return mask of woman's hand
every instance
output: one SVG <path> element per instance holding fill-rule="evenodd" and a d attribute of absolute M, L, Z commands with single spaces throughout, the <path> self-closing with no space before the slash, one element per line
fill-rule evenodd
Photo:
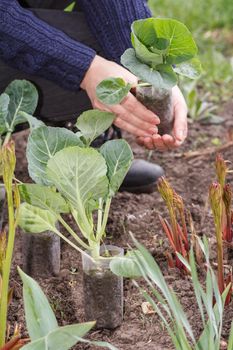
<path fill-rule="evenodd" d="M 101 81 L 110 77 L 121 77 L 127 82 L 133 84 L 137 84 L 137 77 L 116 63 L 109 61 L 99 56 L 96 56 L 86 74 L 81 84 L 81 88 L 86 91 L 91 101 L 94 108 L 114 113 L 116 117 L 114 124 L 118 127 L 138 137 L 142 137 L 138 141 L 147 147 L 147 137 L 145 136 L 153 137 L 157 134 L 158 130 L 156 125 L 160 122 L 158 117 L 139 102 L 133 94 L 129 93 L 125 99 L 121 103 L 121 104 L 109 106 L 103 104 L 97 99 L 96 92 L 96 87 Z"/>
<path fill-rule="evenodd" d="M 158 134 L 154 135 L 151 137 L 138 137 L 137 140 L 138 144 L 145 147 L 149 149 L 157 149 L 162 151 L 170 150 L 179 147 L 183 143 L 187 136 L 187 132 L 188 128 L 187 123 L 187 108 L 186 103 L 182 94 L 179 88 L 175 86 L 172 91 L 173 105 L 174 120 L 173 135 L 165 135 L 161 136 Z"/>

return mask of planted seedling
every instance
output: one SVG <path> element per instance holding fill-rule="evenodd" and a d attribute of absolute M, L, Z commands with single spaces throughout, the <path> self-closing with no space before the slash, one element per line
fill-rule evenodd
<path fill-rule="evenodd" d="M 122 292 L 122 282 L 118 282 L 115 275 L 109 272 L 108 265 L 113 255 L 119 254 L 118 249 L 111 249 L 100 248 L 106 233 L 106 227 L 112 198 L 118 190 L 131 164 L 133 156 L 130 148 L 125 140 L 115 140 L 106 142 L 99 150 L 89 147 L 93 140 L 104 132 L 112 123 L 115 117 L 112 113 L 93 110 L 84 113 L 79 117 L 76 125 L 80 132 L 74 133 L 65 129 L 42 126 L 32 131 L 27 148 L 27 155 L 30 175 L 37 184 L 26 184 L 19 186 L 22 200 L 24 201 L 20 208 L 20 226 L 28 232 L 39 233 L 45 230 L 49 230 L 55 233 L 82 254 L 85 266 L 84 279 L 88 288 L 92 289 L 89 293 L 94 294 L 99 292 L 100 297 L 93 301 L 93 308 L 96 312 L 97 326 L 113 328 L 121 322 L 122 316 L 122 302 L 118 302 L 118 308 L 115 312 L 111 305 L 115 305 L 114 298 L 118 299 Z M 73 229 L 68 223 L 64 214 L 70 213 L 77 228 Z M 73 237 L 72 241 L 59 230 L 56 225 L 56 221 Z M 88 297 L 86 305 L 92 302 Z M 116 289 L 115 293 L 109 291 Z M 105 319 L 109 320 L 109 325 Z M 111 301 L 107 298 L 111 297 Z"/>
<path fill-rule="evenodd" d="M 2 144 L 2 148 L 6 146 L 10 140 L 12 134 L 17 126 L 26 122 L 30 124 L 31 129 L 43 125 L 43 123 L 32 116 L 37 106 L 38 100 L 38 94 L 34 85 L 25 80 L 15 80 L 7 87 L 5 91 L 0 97 L 0 132 Z M 42 275 L 47 275 L 56 274 L 59 272 L 60 258 L 60 239 L 51 232 L 44 232 L 39 238 L 35 235 L 33 236 L 23 235 L 22 240 L 24 268 L 28 273 L 35 276 L 39 274 Z M 4 207 L 2 207 L 1 219 L 4 215 Z M 4 192 L 4 187 L 2 187 L 0 192 Z"/>
<path fill-rule="evenodd" d="M 0 96 L 0 146 L 1 148 L 7 145 L 11 138 L 11 136 L 15 129 L 17 125 L 27 122 L 29 122 L 31 126 L 35 125 L 37 123 L 41 123 L 37 119 L 32 116 L 36 108 L 38 100 L 38 96 L 36 88 L 29 82 L 24 80 L 16 80 L 11 83 L 8 86 L 5 90 Z M 0 184 L 1 195 L 0 200 L 1 207 L 0 208 L 0 221 L 2 225 L 4 213 L 4 203 L 5 191 L 4 186 Z M 2 157 L 0 157 L 0 175 L 2 175 Z"/>
<path fill-rule="evenodd" d="M 149 18 L 146 19 L 134 21 L 132 25 L 131 39 L 133 48 L 127 49 L 121 58 L 121 63 L 140 79 L 138 85 L 132 85 L 126 82 L 121 78 L 110 78 L 102 81 L 97 87 L 97 97 L 103 103 L 108 105 L 119 104 L 126 96 L 131 89 L 136 89 L 136 97 L 149 109 L 158 115 L 160 119 L 159 130 L 160 135 L 172 133 L 173 123 L 172 88 L 178 83 L 178 74 L 193 79 L 197 79 L 201 73 L 201 66 L 197 56 L 198 49 L 190 32 L 185 25 L 178 21 L 173 19 L 161 18 Z"/>
<path fill-rule="evenodd" d="M 16 187 L 14 173 L 16 160 L 14 144 L 11 140 L 11 136 L 16 126 L 22 123 L 28 122 L 32 127 L 39 123 L 32 115 L 37 105 L 38 95 L 34 86 L 30 83 L 24 80 L 15 80 L 7 87 L 4 93 L 0 95 L 0 175 L 4 182 L 0 185 L 1 191 L 1 195 L 0 202 L 1 206 L 0 211 L 0 347 L 4 347 L 4 349 L 17 349 L 25 343 L 20 337 L 19 330 L 15 328 L 14 336 L 9 340 L 6 334 L 7 324 L 7 318 L 8 304 L 11 299 L 12 291 L 9 287 L 9 281 L 14 242 L 18 216 L 18 209 L 20 200 L 17 185 Z M 4 229 L 4 220 L 5 214 L 8 215 L 8 225 Z M 5 213 L 5 201 L 7 205 L 7 213 Z M 8 339 L 9 341 L 5 344 Z"/>

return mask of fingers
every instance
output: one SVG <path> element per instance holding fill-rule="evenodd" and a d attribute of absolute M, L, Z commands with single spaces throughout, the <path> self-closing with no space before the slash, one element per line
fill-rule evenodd
<path fill-rule="evenodd" d="M 153 142 L 154 148 L 155 148 L 161 151 L 165 151 L 169 150 L 168 146 L 165 143 L 162 137 L 163 136 L 161 136 L 157 134 L 158 135 L 153 135 Z"/>
<path fill-rule="evenodd" d="M 183 142 L 187 136 L 188 125 L 187 124 L 187 107 L 183 96 L 178 87 L 175 87 L 173 90 L 174 110 L 174 122 L 173 135 L 176 141 L 176 145 L 178 146 L 183 143 Z"/>
<path fill-rule="evenodd" d="M 118 117 L 114 120 L 114 124 L 121 129 L 122 129 L 136 136 L 140 136 L 144 137 L 147 136 L 151 136 L 153 133 L 153 131 L 146 131 L 135 126 L 129 121 L 124 120 L 120 117 Z"/>
<path fill-rule="evenodd" d="M 152 137 L 138 137 L 137 139 L 137 143 L 141 146 L 143 146 L 147 148 L 148 149 L 154 149 L 158 150 L 162 152 L 172 150 L 178 147 L 177 141 L 170 135 L 165 135 L 161 136 L 158 134 L 154 135 L 150 136 Z"/>
<path fill-rule="evenodd" d="M 94 107 L 102 110 L 109 111 L 115 114 L 116 116 L 114 123 L 116 126 L 136 136 L 149 136 L 155 134 L 157 134 L 158 130 L 156 125 L 160 122 L 158 117 L 155 114 L 148 110 L 142 105 L 136 99 L 132 94 L 129 94 L 123 103 L 118 105 L 107 106 L 103 104 L 97 100 L 94 101 Z M 146 141 L 150 143 L 150 147 L 152 147 L 150 139 Z"/>
<path fill-rule="evenodd" d="M 144 134 L 151 135 L 158 132 L 158 130 L 155 124 L 156 123 L 150 123 L 139 118 L 132 113 L 128 111 L 125 107 L 120 105 L 116 105 L 111 107 L 111 111 L 115 114 L 116 114 L 118 120 L 118 124 L 121 123 L 121 120 L 131 124 L 135 127 L 142 131 L 144 131 Z M 123 122 L 122 125 L 124 124 Z"/>
<path fill-rule="evenodd" d="M 139 102 L 133 94 L 129 93 L 126 97 L 121 104 L 121 105 L 125 107 L 125 109 L 133 114 L 137 117 L 145 122 L 152 123 L 150 124 L 156 125 L 154 124 L 159 124 L 160 122 L 159 118 L 151 111 L 147 109 L 144 105 Z"/>

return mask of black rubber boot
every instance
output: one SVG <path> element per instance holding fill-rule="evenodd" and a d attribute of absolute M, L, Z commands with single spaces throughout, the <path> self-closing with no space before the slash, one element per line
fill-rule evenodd
<path fill-rule="evenodd" d="M 164 175 L 164 171 L 159 165 L 151 163 L 142 159 L 135 159 L 133 162 L 131 167 L 124 180 L 120 189 L 120 191 L 125 191 L 138 194 L 143 193 L 153 193 L 156 189 L 156 185 L 157 181 L 160 177 Z"/>

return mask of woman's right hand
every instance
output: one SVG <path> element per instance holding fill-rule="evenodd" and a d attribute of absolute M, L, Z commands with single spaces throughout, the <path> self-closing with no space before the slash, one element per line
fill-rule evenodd
<path fill-rule="evenodd" d="M 127 70 L 116 63 L 105 59 L 97 55 L 92 62 L 81 84 L 81 88 L 86 91 L 91 101 L 93 108 L 114 113 L 116 117 L 114 124 L 118 127 L 138 137 L 149 137 L 158 133 L 157 125 L 160 121 L 158 117 L 139 102 L 133 94 L 129 93 L 121 103 L 117 105 L 105 105 L 99 101 L 96 95 L 96 88 L 102 80 L 112 77 L 120 77 L 128 83 L 134 84 L 136 85 L 138 80 L 136 76 L 131 73 Z"/>

